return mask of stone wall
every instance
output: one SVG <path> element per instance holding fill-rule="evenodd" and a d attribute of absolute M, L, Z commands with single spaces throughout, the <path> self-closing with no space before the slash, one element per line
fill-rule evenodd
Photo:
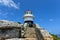
<path fill-rule="evenodd" d="M 24 37 L 29 38 L 36 38 L 36 35 L 35 28 L 30 27 L 26 27 L 28 28 L 25 30 L 25 33 Z"/>
<path fill-rule="evenodd" d="M 23 26 L 22 24 L 21 28 L 19 27 L 14 28 L 16 27 L 9 27 L 5 29 L 4 27 L 4 29 L 0 29 L 0 38 L 4 39 L 5 37 L 6 40 L 53 40 L 53 37 L 50 36 L 49 32 L 45 30 L 42 28 L 37 28 L 40 26 L 34 25 L 32 26 L 34 27 L 30 27 L 27 25 Z M 23 33 L 23 37 L 22 35 Z M 9 39 L 7 39 L 7 38 L 8 38 Z"/>
<path fill-rule="evenodd" d="M 10 29 L 0 30 L 0 39 L 1 37 L 6 38 L 19 38 L 21 31 L 20 33 L 21 30 L 16 28 L 12 28 Z"/>
<path fill-rule="evenodd" d="M 36 40 L 36 38 L 13 38 L 11 39 L 5 39 L 8 40 Z"/>

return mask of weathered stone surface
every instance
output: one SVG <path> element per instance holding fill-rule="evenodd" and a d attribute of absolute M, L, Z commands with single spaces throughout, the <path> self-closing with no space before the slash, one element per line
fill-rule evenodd
<path fill-rule="evenodd" d="M 36 38 L 36 33 L 35 28 L 31 27 L 27 27 L 25 31 L 25 33 L 24 37 L 29 38 Z"/>
<path fill-rule="evenodd" d="M 48 31 L 38 25 L 36 25 L 41 34 L 43 38 L 43 40 L 53 40 L 53 38 Z"/>
<path fill-rule="evenodd" d="M 20 26 L 22 25 L 17 22 L 10 21 L 4 20 L 0 20 L 0 28 L 4 28 L 5 27 L 6 29 L 6 25 L 8 27 L 22 27 Z"/>
<path fill-rule="evenodd" d="M 3 21 L 1 21 L 2 23 L 0 23 L 0 24 L 2 24 L 2 26 L 0 25 L 1 27 L 0 27 L 0 38 L 1 38 L 1 40 L 7 39 L 6 40 L 53 40 L 53 37 L 49 34 L 49 32 L 44 29 L 44 28 L 40 28 L 40 26 L 35 24 L 33 25 L 33 27 L 29 27 L 29 25 L 25 24 L 21 26 L 20 24 L 14 23 L 13 22 L 10 22 L 10 23 L 7 21 L 7 23 L 5 22 L 3 23 Z M 23 35 L 22 37 L 21 35 Z M 4 26 L 2 27 L 2 26 Z M 3 23 L 3 24 L 2 23 Z M 6 23 L 6 24 L 5 23 Z M 16 24 L 16 25 L 15 25 Z M 22 31 L 21 31 L 22 30 Z"/>
<path fill-rule="evenodd" d="M 11 39 L 5 39 L 8 40 L 36 40 L 36 38 L 13 38 Z"/>
<path fill-rule="evenodd" d="M 19 36 L 19 30 L 21 29 L 11 28 L 13 29 L 4 30 L 0 30 L 0 39 L 1 37 L 6 38 L 18 38 Z"/>

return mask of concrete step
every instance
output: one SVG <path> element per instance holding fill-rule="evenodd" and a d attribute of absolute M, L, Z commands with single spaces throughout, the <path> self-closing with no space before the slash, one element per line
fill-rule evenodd
<path fill-rule="evenodd" d="M 36 40 L 36 38 L 13 38 L 11 39 L 5 39 L 8 40 Z"/>

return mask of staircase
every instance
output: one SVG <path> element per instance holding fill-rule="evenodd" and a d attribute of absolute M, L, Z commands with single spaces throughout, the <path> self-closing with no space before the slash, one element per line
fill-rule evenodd
<path fill-rule="evenodd" d="M 42 30 L 43 29 L 38 28 L 39 26 L 35 24 L 34 23 L 33 27 L 29 27 L 29 25 L 28 24 L 24 24 L 23 28 L 25 28 L 21 30 L 23 30 L 22 34 L 23 34 L 21 38 L 17 38 L 5 39 L 8 40 L 53 40 L 53 38 L 49 36 L 48 38 L 48 36 L 44 37 L 44 35 L 42 34 L 44 34 Z M 43 31 L 46 33 L 48 32 Z M 45 33 L 45 35 L 46 35 L 46 34 Z"/>
<path fill-rule="evenodd" d="M 35 40 L 44 40 L 42 35 L 39 29 L 35 27 L 37 26 L 34 24 L 33 27 L 26 26 L 26 28 L 25 32 L 24 37 L 32 39 L 30 38 L 33 38 Z"/>

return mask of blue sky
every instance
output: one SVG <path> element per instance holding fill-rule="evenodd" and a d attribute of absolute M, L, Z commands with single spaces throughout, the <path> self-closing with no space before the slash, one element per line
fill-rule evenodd
<path fill-rule="evenodd" d="M 35 17 L 34 22 L 39 24 L 40 26 L 44 28 L 50 32 L 55 34 L 59 34 L 60 32 L 60 0 L 0 0 L 0 20 L 7 20 L 19 22 L 23 23 L 24 22 L 22 18 L 26 10 L 28 10 L 28 9 L 32 11 Z"/>

